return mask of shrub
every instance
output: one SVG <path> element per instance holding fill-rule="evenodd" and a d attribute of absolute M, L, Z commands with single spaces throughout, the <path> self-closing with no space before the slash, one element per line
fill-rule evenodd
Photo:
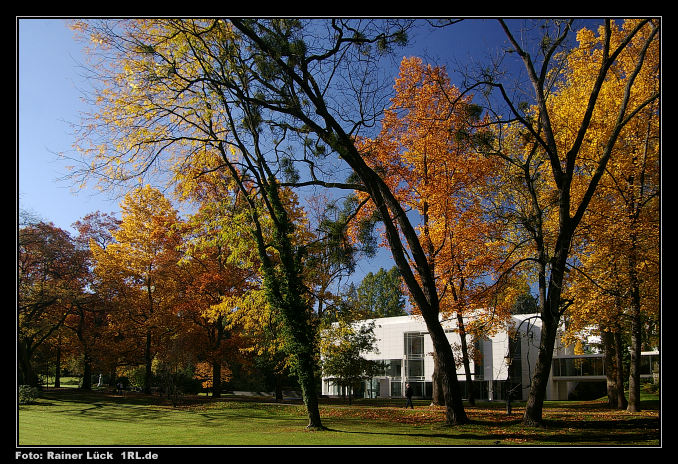
<path fill-rule="evenodd" d="M 19 394 L 18 396 L 19 404 L 29 404 L 33 403 L 38 396 L 38 392 L 37 388 L 29 385 L 19 385 Z"/>

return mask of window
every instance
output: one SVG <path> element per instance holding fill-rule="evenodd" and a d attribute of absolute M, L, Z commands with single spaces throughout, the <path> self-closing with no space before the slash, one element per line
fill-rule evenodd
<path fill-rule="evenodd" d="M 424 359 L 413 359 L 407 361 L 407 378 L 420 378 L 424 377 Z"/>
<path fill-rule="evenodd" d="M 405 373 L 408 379 L 423 379 L 424 375 L 424 334 L 420 332 L 409 332 L 404 334 L 405 352 L 406 358 Z"/>
<path fill-rule="evenodd" d="M 394 397 L 398 397 L 402 396 L 402 384 L 399 382 L 391 382 L 390 384 L 391 392 L 391 396 Z"/>
<path fill-rule="evenodd" d="M 404 333 L 405 341 L 405 353 L 408 358 L 416 358 L 418 357 L 423 358 L 424 354 L 424 337 L 423 333 L 416 332 Z"/>
<path fill-rule="evenodd" d="M 484 354 L 483 349 L 484 343 L 478 339 L 473 342 L 476 355 L 473 359 L 473 371 L 474 375 L 473 380 L 480 381 L 484 380 Z"/>
<path fill-rule="evenodd" d="M 402 374 L 402 359 L 391 359 L 385 361 L 385 366 L 384 375 L 386 376 L 399 378 Z"/>
<path fill-rule="evenodd" d="M 375 376 L 384 376 L 398 378 L 402 377 L 402 359 L 386 359 L 379 361 L 381 364 L 381 368 Z"/>

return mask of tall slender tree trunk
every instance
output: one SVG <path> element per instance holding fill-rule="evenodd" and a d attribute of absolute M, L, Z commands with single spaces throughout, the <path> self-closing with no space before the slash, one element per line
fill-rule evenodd
<path fill-rule="evenodd" d="M 547 387 L 552 365 L 553 353 L 558 332 L 561 312 L 561 291 L 565 272 L 569 246 L 572 235 L 564 232 L 556 243 L 555 252 L 551 262 L 552 264 L 548 287 L 548 293 L 544 300 L 540 298 L 540 308 L 542 327 L 538 354 L 533 377 L 531 383 L 523 419 L 523 423 L 529 426 L 541 426 L 543 422 L 543 404 L 546 398 Z"/>
<path fill-rule="evenodd" d="M 283 400 L 282 387 L 282 375 L 278 374 L 279 373 L 274 373 L 274 388 L 275 398 L 276 402 L 279 402 Z"/>
<path fill-rule="evenodd" d="M 625 395 L 624 382 L 624 361 L 623 357 L 624 351 L 624 346 L 621 331 L 620 329 L 614 334 L 615 352 L 616 380 L 617 390 L 617 409 L 627 409 L 628 403 Z"/>
<path fill-rule="evenodd" d="M 152 367 L 151 344 L 151 335 L 150 330 L 147 330 L 145 341 L 144 353 L 145 367 L 144 385 L 143 392 L 147 394 L 151 394 L 152 372 Z"/>
<path fill-rule="evenodd" d="M 559 188 L 559 231 L 553 251 L 549 259 L 543 239 L 542 230 L 543 225 L 539 225 L 539 232 L 537 242 L 537 246 L 539 253 L 539 304 L 542 326 L 539 350 L 523 419 L 524 424 L 530 426 L 541 426 L 543 422 L 543 404 L 546 398 L 547 387 L 552 365 L 553 354 L 561 315 L 565 308 L 561 299 L 571 241 L 578 223 L 576 219 L 570 218 L 570 207 L 569 186 L 571 179 L 565 178 Z M 546 276 L 547 263 L 551 265 L 547 285 Z M 526 180 L 529 185 L 529 173 L 526 169 Z"/>
<path fill-rule="evenodd" d="M 630 279 L 631 303 L 631 357 L 629 381 L 629 396 L 627 410 L 631 412 L 639 412 L 641 409 L 640 398 L 640 370 L 642 343 L 642 324 L 643 326 L 640 292 L 640 284 L 637 270 L 638 256 L 637 258 L 638 242 L 637 234 L 633 231 L 630 238 L 631 247 L 628 257 L 628 271 Z M 635 223 L 638 216 L 637 210 L 634 206 L 631 217 L 635 227 Z"/>
<path fill-rule="evenodd" d="M 55 367 L 55 375 L 54 388 L 60 388 L 61 368 L 61 336 L 59 336 L 58 341 L 56 354 Z"/>
<path fill-rule="evenodd" d="M 627 410 L 631 412 L 637 412 L 641 411 L 640 396 L 640 372 L 641 350 L 641 339 L 642 319 L 639 307 L 635 307 L 631 325 L 631 358 L 629 378 L 629 396 Z"/>
<path fill-rule="evenodd" d="M 215 354 L 214 358 L 212 361 L 212 391 L 213 397 L 220 397 L 221 393 L 222 383 L 221 379 L 222 373 L 222 361 L 218 354 Z M 223 324 L 224 315 L 219 315 L 215 322 L 215 338 L 213 346 L 215 353 L 219 353 L 219 349 L 223 343 L 223 339 L 227 336 Z M 223 296 L 220 291 L 220 297 Z"/>
<path fill-rule="evenodd" d="M 470 366 L 470 361 L 467 342 L 465 327 L 462 314 L 458 311 L 457 312 L 458 327 L 461 343 L 461 347 L 468 393 L 468 401 L 471 406 L 475 406 L 474 386 Z"/>

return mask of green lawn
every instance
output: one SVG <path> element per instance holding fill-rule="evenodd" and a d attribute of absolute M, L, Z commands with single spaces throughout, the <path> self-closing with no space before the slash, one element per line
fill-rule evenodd
<path fill-rule="evenodd" d="M 520 422 L 523 412 L 519 403 L 511 416 L 506 416 L 502 403 L 486 404 L 466 408 L 471 424 L 454 427 L 443 426 L 444 410 L 421 402 L 412 411 L 402 408 L 402 402 L 359 400 L 350 406 L 340 401 L 322 400 L 321 415 L 326 431 L 306 431 L 305 407 L 299 404 L 281 404 L 225 398 L 214 401 L 204 398 L 185 398 L 179 406 L 173 407 L 166 399 L 135 394 L 120 395 L 97 392 L 86 394 L 74 389 L 44 391 L 34 404 L 18 406 L 18 445 L 28 447 L 41 446 L 258 446 L 262 445 L 335 446 L 423 446 L 568 445 L 585 446 L 610 445 L 659 446 L 659 402 L 656 396 L 648 398 L 643 404 L 645 410 L 635 414 L 607 409 L 602 401 L 547 403 L 545 410 L 546 428 L 526 428 Z"/>

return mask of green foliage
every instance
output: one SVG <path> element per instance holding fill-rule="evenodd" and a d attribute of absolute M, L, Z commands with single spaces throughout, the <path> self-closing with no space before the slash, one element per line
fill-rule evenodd
<path fill-rule="evenodd" d="M 367 324 L 352 324 L 345 321 L 341 321 L 332 325 L 326 332 L 321 346 L 322 360 L 322 368 L 324 376 L 331 378 L 338 386 L 355 388 L 359 386 L 361 382 L 370 378 L 377 374 L 381 366 L 380 362 L 366 359 L 363 355 L 367 353 L 377 351 L 375 346 L 376 338 L 373 332 L 374 328 L 374 322 Z"/>
<path fill-rule="evenodd" d="M 145 384 L 145 367 L 141 366 L 128 373 L 127 379 L 127 386 L 140 390 L 144 388 Z"/>
<path fill-rule="evenodd" d="M 536 298 L 531 294 L 528 287 L 523 293 L 518 296 L 514 304 L 511 309 L 511 314 L 533 314 L 538 312 L 538 307 Z"/>
<path fill-rule="evenodd" d="M 372 318 L 389 317 L 407 315 L 405 308 L 405 299 L 401 284 L 401 276 L 396 266 L 387 271 L 381 268 L 375 273 L 369 272 L 363 279 L 360 285 L 355 289 L 355 293 L 351 297 L 353 298 L 357 311 L 365 317 Z"/>
<path fill-rule="evenodd" d="M 30 404 L 34 402 L 38 397 L 38 392 L 37 388 L 29 385 L 19 385 L 18 404 Z"/>

